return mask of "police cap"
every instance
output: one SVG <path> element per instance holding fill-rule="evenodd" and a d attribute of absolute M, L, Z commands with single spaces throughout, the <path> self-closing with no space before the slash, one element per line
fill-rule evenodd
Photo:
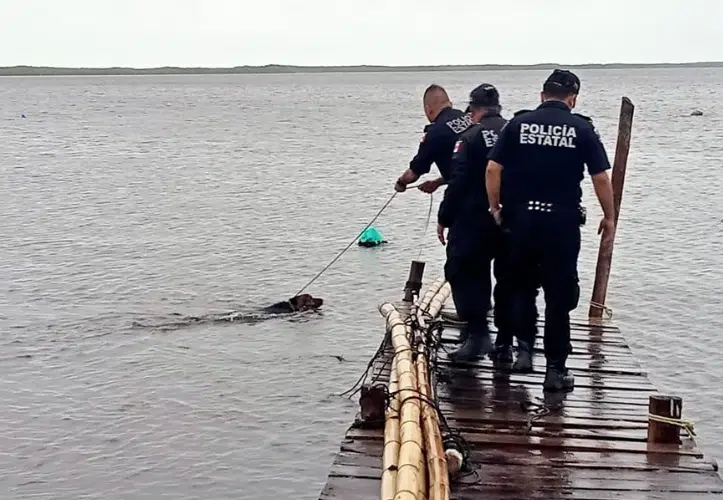
<path fill-rule="evenodd" d="M 543 91 L 557 93 L 564 92 L 570 94 L 578 94 L 580 89 L 580 80 L 575 74 L 567 70 L 555 69 L 552 74 L 548 77 L 543 86 Z"/>
<path fill-rule="evenodd" d="M 470 107 L 476 107 L 499 106 L 499 93 L 493 85 L 487 83 L 483 83 L 471 91 L 469 102 Z"/>

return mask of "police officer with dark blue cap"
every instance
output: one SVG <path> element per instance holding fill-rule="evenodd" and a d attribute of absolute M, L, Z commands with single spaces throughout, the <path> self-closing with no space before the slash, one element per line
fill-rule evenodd
<path fill-rule="evenodd" d="M 487 325 L 487 314 L 490 304 L 491 285 L 490 264 L 496 255 L 501 234 L 488 210 L 489 206 L 485 188 L 485 171 L 488 155 L 506 121 L 500 114 L 501 110 L 498 91 L 493 85 L 485 83 L 477 87 L 470 93 L 469 110 L 474 125 L 461 135 L 454 148 L 451 176 L 438 213 L 437 235 L 441 243 L 445 245 L 445 231 L 448 230 L 447 259 L 445 266 L 445 277 L 451 286 L 453 299 L 459 316 L 468 323 L 463 333 L 464 345 L 450 355 L 453 360 L 466 361 L 487 354 L 493 354 L 493 349 Z M 511 313 L 509 297 L 497 292 L 502 289 L 497 277 L 495 309 L 495 323 L 506 325 L 511 322 L 503 320 L 503 315 Z M 500 347 L 500 362 L 511 362 L 511 350 Z M 511 332 L 499 332 L 497 340 L 509 337 L 509 341 L 501 342 L 506 346 L 511 343 Z M 502 359 L 507 351 L 509 359 Z M 495 265 L 495 276 L 499 274 Z"/>
<path fill-rule="evenodd" d="M 610 165 L 606 152 L 590 120 L 572 113 L 580 88 L 580 79 L 571 72 L 557 69 L 544 82 L 541 94 L 542 104 L 535 110 L 517 114 L 507 125 L 489 156 L 486 181 L 491 213 L 499 225 L 509 213 L 512 220 L 511 235 L 511 258 L 514 268 L 516 292 L 538 286 L 528 278 L 538 272 L 545 296 L 544 346 L 547 368 L 543 386 L 546 391 L 572 390 L 575 380 L 566 368 L 570 336 L 570 311 L 576 308 L 579 300 L 577 264 L 580 247 L 580 205 L 582 193 L 580 186 L 586 165 L 604 214 L 598 230 L 606 238 L 611 237 L 615 229 L 612 186 L 607 171 Z M 500 203 L 500 190 L 502 183 L 504 192 L 503 207 Z"/>
<path fill-rule="evenodd" d="M 430 172 L 432 163 L 436 164 L 442 176 L 436 179 L 424 182 L 418 188 L 424 192 L 432 193 L 447 182 L 450 175 L 452 152 L 459 135 L 469 128 L 473 123 L 469 115 L 453 107 L 449 97 L 445 89 L 438 85 L 432 84 L 425 90 L 423 98 L 424 112 L 430 123 L 425 127 L 416 156 L 411 160 L 410 165 L 396 181 L 394 189 L 398 192 L 404 192 L 407 185 L 413 183 L 423 175 Z"/>

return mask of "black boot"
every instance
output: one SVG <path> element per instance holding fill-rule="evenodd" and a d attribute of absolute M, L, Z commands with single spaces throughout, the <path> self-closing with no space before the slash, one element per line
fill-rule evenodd
<path fill-rule="evenodd" d="M 499 344 L 495 343 L 494 351 L 490 355 L 496 365 L 508 365 L 512 364 L 514 360 L 513 355 L 512 346 L 506 343 L 501 343 Z"/>
<path fill-rule="evenodd" d="M 458 338 L 460 343 L 465 343 L 469 337 L 469 330 L 467 326 L 463 326 L 460 330 L 459 336 Z"/>
<path fill-rule="evenodd" d="M 518 349 L 517 358 L 512 367 L 512 371 L 519 373 L 533 373 L 533 346 L 526 342 L 518 340 Z"/>
<path fill-rule="evenodd" d="M 489 354 L 495 350 L 488 333 L 482 334 L 470 334 L 462 346 L 457 350 L 452 352 L 449 356 L 452 361 L 462 361 L 460 362 L 470 361 L 481 358 L 485 355 Z"/>
<path fill-rule="evenodd" d="M 551 392 L 572 391 L 574 387 L 574 378 L 567 368 L 560 368 L 557 366 L 551 365 L 553 366 L 548 365 L 545 378 L 543 385 L 543 390 Z"/>

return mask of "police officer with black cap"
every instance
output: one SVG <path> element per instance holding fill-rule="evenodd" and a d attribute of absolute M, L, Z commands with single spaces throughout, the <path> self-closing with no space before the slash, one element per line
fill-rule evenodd
<path fill-rule="evenodd" d="M 454 108 L 447 93 L 444 88 L 433 83 L 425 90 L 423 98 L 424 112 L 430 122 L 424 129 L 417 153 L 411 161 L 409 166 L 397 180 L 394 187 L 397 192 L 404 192 L 407 185 L 413 183 L 423 175 L 430 172 L 432 163 L 436 164 L 442 177 L 422 183 L 418 188 L 424 192 L 432 193 L 447 182 L 450 174 L 452 153 L 455 144 L 460 134 L 467 130 L 473 123 L 470 116 L 466 113 Z"/>
<path fill-rule="evenodd" d="M 580 204 L 582 193 L 580 186 L 586 165 L 604 214 L 598 232 L 608 239 L 615 230 L 612 186 L 607 171 L 610 165 L 606 152 L 590 120 L 572 113 L 580 87 L 580 79 L 571 72 L 557 69 L 544 82 L 541 94 L 542 104 L 535 110 L 518 114 L 505 127 L 489 156 L 486 179 L 491 214 L 499 225 L 508 215 L 512 218 L 511 237 L 511 258 L 514 270 L 516 292 L 538 286 L 529 278 L 538 272 L 545 296 L 544 346 L 547 368 L 543 387 L 547 391 L 573 390 L 574 379 L 566 367 L 570 336 L 570 312 L 577 307 L 579 296 L 577 264 L 580 247 Z M 504 207 L 500 203 L 500 188 L 504 183 Z"/>
<path fill-rule="evenodd" d="M 463 334 L 464 343 L 461 348 L 450 355 L 455 360 L 470 360 L 494 351 L 487 325 L 487 314 L 490 304 L 491 285 L 490 264 L 496 253 L 501 233 L 490 213 L 485 187 L 485 171 L 488 154 L 494 145 L 501 130 L 507 122 L 500 114 L 501 109 L 498 90 L 491 84 L 481 84 L 470 93 L 469 110 L 474 125 L 461 135 L 454 148 L 451 176 L 438 213 L 437 235 L 441 243 L 445 245 L 445 231 L 448 230 L 447 259 L 445 266 L 445 277 L 451 286 L 454 303 L 460 318 L 468 322 Z M 495 293 L 495 318 L 497 324 L 510 324 L 502 319 L 504 314 L 510 314 L 510 300 L 502 294 Z M 510 349 L 499 349 L 502 358 L 506 351 L 511 359 Z M 501 344 L 511 344 L 511 332 L 504 332 L 510 339 Z M 498 349 L 505 334 L 498 334 Z"/>

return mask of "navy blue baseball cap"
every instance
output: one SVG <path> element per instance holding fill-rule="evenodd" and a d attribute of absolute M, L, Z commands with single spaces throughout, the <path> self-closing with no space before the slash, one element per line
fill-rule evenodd
<path fill-rule="evenodd" d="M 488 83 L 483 83 L 471 91 L 469 97 L 469 107 L 474 107 L 499 106 L 499 93 L 495 86 Z"/>
<path fill-rule="evenodd" d="M 555 69 L 543 84 L 543 91 L 549 91 L 553 89 L 567 91 L 571 94 L 579 94 L 581 83 L 579 78 L 573 73 L 567 70 Z"/>

